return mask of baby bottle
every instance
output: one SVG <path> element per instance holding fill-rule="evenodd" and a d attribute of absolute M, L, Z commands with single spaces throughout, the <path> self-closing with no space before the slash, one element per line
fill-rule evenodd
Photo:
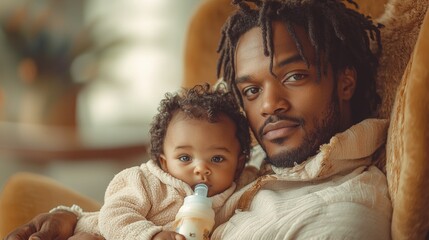
<path fill-rule="evenodd" d="M 208 191 L 208 187 L 204 184 L 196 184 L 194 191 L 194 195 L 187 196 L 184 200 L 184 203 L 179 210 L 176 216 L 175 220 L 176 232 L 177 232 L 185 236 L 187 240 L 208 240 L 209 236 L 214 224 L 214 212 L 212 208 L 212 204 L 211 199 L 207 198 Z"/>

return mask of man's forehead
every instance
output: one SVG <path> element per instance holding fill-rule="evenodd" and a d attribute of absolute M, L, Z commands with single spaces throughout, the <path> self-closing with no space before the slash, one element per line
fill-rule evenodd
<path fill-rule="evenodd" d="M 313 46 L 310 41 L 307 33 L 303 27 L 293 26 L 293 31 L 296 36 L 292 36 L 285 23 L 276 21 L 272 23 L 272 44 L 275 55 L 280 54 L 285 54 L 294 55 L 298 54 L 302 51 L 307 60 L 313 59 L 315 51 Z M 243 34 L 239 39 L 236 46 L 235 58 L 236 64 L 238 59 L 242 60 L 245 59 L 249 59 L 257 56 L 261 57 L 264 51 L 264 45 L 262 31 L 261 27 L 254 27 Z M 267 38 L 267 46 L 270 44 Z M 301 49 L 298 49 L 298 45 L 301 46 Z M 296 41 L 300 41 L 297 45 Z"/>
<path fill-rule="evenodd" d="M 237 49 L 241 44 L 242 42 L 246 42 L 246 45 L 248 45 L 251 47 L 257 47 L 262 46 L 263 42 L 262 37 L 262 30 L 261 28 L 257 26 L 252 28 L 246 32 L 242 34 L 237 43 Z"/>

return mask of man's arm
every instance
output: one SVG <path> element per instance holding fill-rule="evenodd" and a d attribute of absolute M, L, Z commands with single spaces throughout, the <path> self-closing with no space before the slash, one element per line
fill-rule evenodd
<path fill-rule="evenodd" d="M 31 220 L 27 223 L 19 227 L 6 236 L 5 240 L 24 240 L 31 239 L 35 240 L 40 239 L 46 240 L 55 239 L 67 239 L 73 235 L 74 231 L 77 221 L 77 217 L 74 213 L 67 211 L 62 210 L 58 210 L 51 213 L 46 213 L 40 214 Z"/>
<path fill-rule="evenodd" d="M 101 235 L 95 233 L 79 232 L 73 235 L 77 220 L 77 216 L 73 213 L 68 211 L 62 210 L 58 210 L 50 213 L 44 213 L 37 216 L 31 220 L 26 224 L 22 225 L 6 236 L 5 240 L 37 240 L 41 239 L 46 240 L 56 239 L 63 240 L 105 240 Z"/>
<path fill-rule="evenodd" d="M 48 213 L 44 213 L 37 216 L 26 224 L 19 227 L 12 232 L 7 236 L 6 240 L 13 239 L 70 239 L 105 239 L 99 235 L 98 224 L 98 218 L 99 212 L 88 212 L 84 213 L 80 207 L 76 205 L 71 206 L 73 207 L 59 206 L 53 209 Z"/>

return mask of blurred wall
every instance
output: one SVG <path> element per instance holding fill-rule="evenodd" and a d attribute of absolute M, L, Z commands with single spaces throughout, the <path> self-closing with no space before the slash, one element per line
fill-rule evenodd
<path fill-rule="evenodd" d="M 83 90 L 79 100 L 79 123 L 83 125 L 104 125 L 149 123 L 166 91 L 175 91 L 181 86 L 183 73 L 183 53 L 185 36 L 188 22 L 196 6 L 200 1 L 196 0 L 174 1 L 168 0 L 118 1 L 107 4 L 102 0 L 87 2 L 86 22 L 91 23 L 91 37 L 95 43 L 94 50 L 81 59 L 84 63 L 96 58 L 97 66 L 97 73 L 90 85 Z"/>

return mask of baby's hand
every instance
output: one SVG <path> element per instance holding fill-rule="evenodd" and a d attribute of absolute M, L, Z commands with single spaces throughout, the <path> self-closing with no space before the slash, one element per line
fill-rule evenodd
<path fill-rule="evenodd" d="M 154 240 L 186 240 L 186 238 L 182 235 L 178 233 L 171 231 L 163 231 L 158 233 L 151 239 Z"/>

